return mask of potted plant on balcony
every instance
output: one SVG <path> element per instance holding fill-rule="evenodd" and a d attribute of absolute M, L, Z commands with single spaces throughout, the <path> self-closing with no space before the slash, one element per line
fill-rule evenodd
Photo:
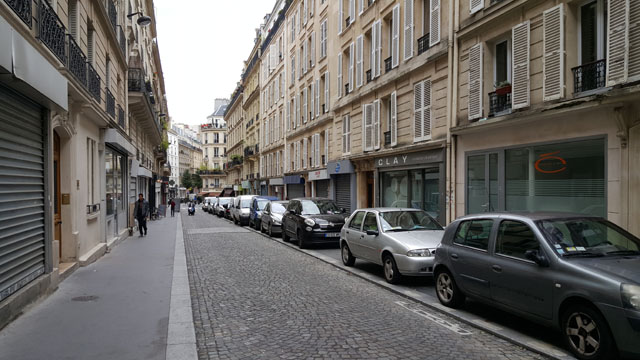
<path fill-rule="evenodd" d="M 512 87 L 509 81 L 503 81 L 501 82 L 496 82 L 495 87 L 496 96 L 497 95 L 505 95 L 511 93 Z"/>

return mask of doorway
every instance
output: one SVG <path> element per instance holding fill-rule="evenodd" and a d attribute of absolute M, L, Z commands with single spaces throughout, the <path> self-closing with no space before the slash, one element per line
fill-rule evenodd
<path fill-rule="evenodd" d="M 640 172 L 636 170 L 640 167 L 640 125 L 637 125 L 629 129 L 629 172 L 630 176 L 629 187 L 630 191 L 629 204 L 629 214 L 628 223 L 629 231 L 636 236 L 640 236 L 640 224 L 637 220 L 640 216 Z"/>
<path fill-rule="evenodd" d="M 60 165 L 60 137 L 55 131 L 53 132 L 54 142 L 53 160 L 54 184 L 54 240 L 58 241 L 59 246 L 59 259 L 62 259 L 62 227 L 61 204 L 62 196 L 61 198 Z"/>

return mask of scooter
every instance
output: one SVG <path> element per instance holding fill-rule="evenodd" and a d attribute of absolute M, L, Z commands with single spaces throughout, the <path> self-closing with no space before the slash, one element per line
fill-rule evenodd
<path fill-rule="evenodd" d="M 192 205 L 188 208 L 188 215 L 191 216 L 195 215 L 195 207 L 196 206 Z"/>

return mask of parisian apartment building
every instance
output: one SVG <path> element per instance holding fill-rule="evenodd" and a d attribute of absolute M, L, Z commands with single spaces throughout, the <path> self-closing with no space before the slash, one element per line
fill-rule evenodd
<path fill-rule="evenodd" d="M 407 0 L 326 0 L 276 1 L 272 12 L 265 17 L 247 59 L 224 117 L 229 125 L 229 158 L 226 165 L 227 184 L 239 193 L 269 195 L 284 199 L 306 196 L 329 197 L 348 210 L 374 206 L 422 208 L 445 225 L 461 215 L 492 211 L 563 211 L 603 216 L 638 235 L 640 227 L 640 171 L 640 119 L 636 108 L 640 98 L 640 36 L 640 2 L 625 0 L 527 0 Z"/>
<path fill-rule="evenodd" d="M 0 204 L 0 327 L 8 323 L 22 308 L 53 291 L 59 283 L 77 268 L 92 263 L 128 236 L 135 226 L 133 219 L 134 203 L 141 192 L 153 208 L 165 205 L 170 169 L 167 157 L 165 137 L 168 114 L 162 69 L 156 37 L 153 0 L 101 1 L 78 0 L 37 1 L 0 1 L 0 136 L 4 145 L 0 146 Z"/>

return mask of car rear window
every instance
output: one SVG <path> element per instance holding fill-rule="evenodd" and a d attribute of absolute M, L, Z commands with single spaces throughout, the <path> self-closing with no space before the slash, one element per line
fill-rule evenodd
<path fill-rule="evenodd" d="M 472 220 L 462 221 L 459 225 L 453 240 L 455 244 L 466 246 L 486 251 L 488 250 L 489 237 L 494 220 L 482 219 L 480 220 Z"/>

